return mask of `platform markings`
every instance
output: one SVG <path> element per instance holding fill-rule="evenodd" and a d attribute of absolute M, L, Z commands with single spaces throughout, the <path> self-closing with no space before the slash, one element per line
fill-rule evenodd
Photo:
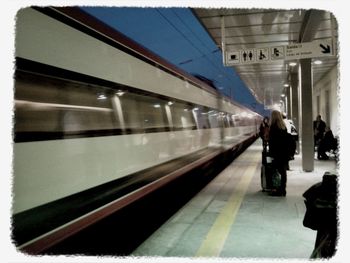
<path fill-rule="evenodd" d="M 236 187 L 235 188 L 227 203 L 220 213 L 217 218 L 197 252 L 195 256 L 198 257 L 218 257 L 222 250 L 231 228 L 234 222 L 246 192 L 252 179 L 255 174 L 256 170 L 260 167 L 259 158 L 260 156 L 257 154 L 249 167 L 245 171 Z"/>

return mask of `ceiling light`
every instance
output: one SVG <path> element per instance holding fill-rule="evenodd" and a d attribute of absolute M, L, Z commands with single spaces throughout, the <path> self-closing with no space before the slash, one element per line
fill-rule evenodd
<path fill-rule="evenodd" d="M 97 98 L 99 100 L 103 100 L 108 98 L 104 95 L 104 94 L 100 94 Z"/>
<path fill-rule="evenodd" d="M 289 84 L 285 83 L 287 84 L 284 84 L 284 87 L 289 87 Z"/>
<path fill-rule="evenodd" d="M 120 90 L 119 89 L 116 93 L 116 95 L 121 96 L 126 92 L 124 92 Z"/>
<path fill-rule="evenodd" d="M 281 94 L 281 97 L 285 97 L 285 94 Z"/>
<path fill-rule="evenodd" d="M 313 63 L 317 65 L 319 65 L 323 63 L 321 60 L 315 60 Z"/>
<path fill-rule="evenodd" d="M 291 62 L 290 61 L 289 66 L 293 66 L 292 67 L 297 65 L 297 63 L 295 62 Z"/>

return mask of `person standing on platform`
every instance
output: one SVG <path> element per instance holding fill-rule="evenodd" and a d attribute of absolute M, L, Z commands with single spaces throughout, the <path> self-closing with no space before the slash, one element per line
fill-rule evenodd
<path fill-rule="evenodd" d="M 335 138 L 330 128 L 327 125 L 323 138 L 320 140 L 319 145 L 317 151 L 317 158 L 320 160 L 325 160 L 329 159 L 329 156 L 325 153 L 331 150 L 336 150 L 337 147 Z"/>
<path fill-rule="evenodd" d="M 317 147 L 320 141 L 323 137 L 325 131 L 326 125 L 326 123 L 321 119 L 321 115 L 318 115 L 313 123 L 314 135 L 314 145 Z"/>
<path fill-rule="evenodd" d="M 266 152 L 267 150 L 268 143 L 269 137 L 269 127 L 270 129 L 269 123 L 269 119 L 266 115 L 260 125 L 259 131 L 259 135 L 262 140 L 263 146 L 263 151 Z"/>
<path fill-rule="evenodd" d="M 291 120 L 287 119 L 287 117 L 285 113 L 282 113 L 282 118 L 286 127 L 288 135 L 289 133 L 291 137 L 292 135 L 293 140 L 295 140 L 294 151 L 290 154 L 289 159 L 289 161 L 292 160 L 294 160 L 294 155 L 296 151 L 296 145 L 297 141 L 295 137 L 292 133 L 293 131 L 297 131 L 296 130 L 294 126 L 294 125 Z M 287 170 L 290 170 L 289 162 L 288 161 L 287 164 Z"/>
<path fill-rule="evenodd" d="M 271 155 L 273 159 L 273 163 L 277 170 L 281 176 L 281 182 L 280 186 L 275 195 L 279 195 L 284 196 L 286 195 L 287 171 L 289 156 L 287 148 L 288 148 L 288 135 L 286 127 L 280 112 L 274 109 L 271 114 L 271 119 L 269 137 L 269 150 Z"/>

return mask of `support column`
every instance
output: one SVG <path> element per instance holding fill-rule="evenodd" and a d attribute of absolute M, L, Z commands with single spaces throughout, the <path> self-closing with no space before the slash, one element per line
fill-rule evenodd
<path fill-rule="evenodd" d="M 291 104 L 291 118 L 293 121 L 297 129 L 298 131 L 299 129 L 299 102 L 298 104 L 299 98 L 298 90 L 299 84 L 299 79 L 298 72 L 291 74 L 291 99 L 292 97 Z"/>
<path fill-rule="evenodd" d="M 292 118 L 291 107 L 292 109 L 292 99 L 291 88 L 292 90 L 291 86 L 290 86 L 286 88 L 286 100 L 285 98 L 286 104 L 286 108 L 287 118 L 290 119 Z"/>
<path fill-rule="evenodd" d="M 304 171 L 309 172 L 314 171 L 314 144 L 313 127 L 312 104 L 312 90 L 313 86 L 312 75 L 312 68 L 311 59 L 300 59 L 300 71 L 301 81 L 300 85 L 301 105 L 301 131 L 302 165 Z"/>
<path fill-rule="evenodd" d="M 298 71 L 294 73 L 291 73 L 291 77 L 290 81 L 291 87 L 290 93 L 291 92 L 291 118 L 297 130 L 299 135 L 299 139 L 297 143 L 297 152 L 300 153 L 300 145 L 301 135 L 300 137 L 301 132 L 299 128 L 299 92 L 298 94 L 299 88 L 299 80 Z"/>

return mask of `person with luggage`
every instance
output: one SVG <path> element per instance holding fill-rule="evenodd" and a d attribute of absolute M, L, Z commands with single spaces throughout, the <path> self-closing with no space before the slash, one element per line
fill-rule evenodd
<path fill-rule="evenodd" d="M 259 135 L 262 140 L 263 147 L 263 151 L 266 152 L 267 150 L 269 135 L 269 117 L 265 116 L 261 124 L 260 125 L 259 131 Z"/>
<path fill-rule="evenodd" d="M 329 158 L 327 154 L 325 153 L 331 150 L 335 150 L 337 148 L 336 143 L 336 141 L 330 128 L 327 126 L 325 130 L 325 132 L 323 138 L 320 140 L 319 145 L 317 149 L 317 158 L 320 160 L 328 160 Z"/>
<path fill-rule="evenodd" d="M 275 195 L 284 196 L 286 195 L 287 171 L 288 163 L 289 159 L 288 146 L 288 135 L 286 127 L 280 112 L 274 109 L 271 114 L 271 119 L 269 137 L 269 150 L 270 154 L 273 159 L 273 164 L 277 170 L 281 177 L 280 186 L 276 190 L 276 191 L 271 194 Z"/>

